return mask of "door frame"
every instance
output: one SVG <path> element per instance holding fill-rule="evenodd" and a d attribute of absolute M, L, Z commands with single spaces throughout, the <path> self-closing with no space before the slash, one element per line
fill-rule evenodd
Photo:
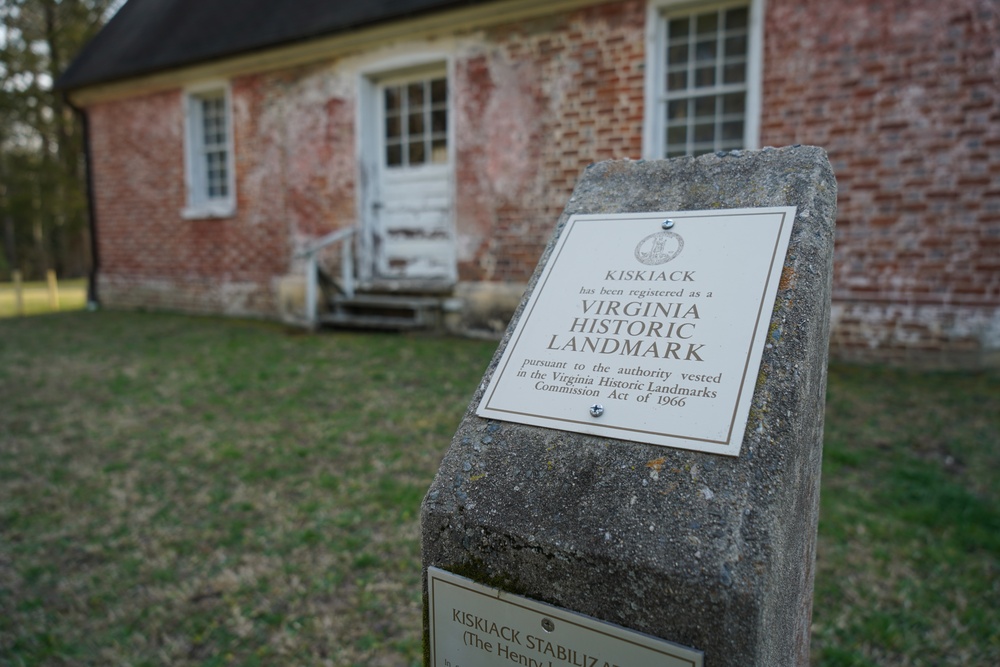
<path fill-rule="evenodd" d="M 447 280 L 451 286 L 457 281 L 457 233 L 455 215 L 455 123 L 454 60 L 451 53 L 435 49 L 402 53 L 374 62 L 359 69 L 356 126 L 358 183 L 357 192 L 357 209 L 358 231 L 356 245 L 357 257 L 356 268 L 361 284 L 372 283 L 376 278 L 374 270 L 376 260 L 375 234 L 373 213 L 375 204 L 378 200 L 381 174 L 385 166 L 382 135 L 384 123 L 384 114 L 379 93 L 385 83 L 409 77 L 444 72 L 448 82 L 448 117 L 447 140 L 448 162 L 448 192 L 452 204 L 449 223 L 452 241 L 456 246 L 456 260 L 449 268 L 450 274 Z"/>

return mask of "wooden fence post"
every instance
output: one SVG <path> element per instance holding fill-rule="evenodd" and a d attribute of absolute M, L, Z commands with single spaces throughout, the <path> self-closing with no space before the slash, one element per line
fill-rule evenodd
<path fill-rule="evenodd" d="M 49 308 L 55 311 L 60 311 L 60 303 L 57 278 L 55 270 L 47 270 L 47 278 L 49 298 Z"/>
<path fill-rule="evenodd" d="M 15 311 L 18 316 L 24 316 L 24 305 L 22 287 L 22 275 L 20 270 L 14 270 L 12 273 L 12 279 L 14 284 L 15 302 L 16 304 Z"/>

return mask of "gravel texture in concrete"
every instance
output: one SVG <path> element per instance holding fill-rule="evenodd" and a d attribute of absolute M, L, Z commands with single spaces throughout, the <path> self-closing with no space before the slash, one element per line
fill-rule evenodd
<path fill-rule="evenodd" d="M 487 584 L 704 651 L 706 666 L 807 665 L 822 446 L 836 193 L 836 179 L 823 149 L 798 146 L 658 161 L 610 161 L 591 165 L 583 174 L 556 228 L 553 243 L 571 214 L 797 206 L 797 212 L 740 457 L 719 456 L 479 418 L 474 411 L 524 305 L 523 301 L 447 452 L 422 507 L 423 566 L 436 566 Z"/>

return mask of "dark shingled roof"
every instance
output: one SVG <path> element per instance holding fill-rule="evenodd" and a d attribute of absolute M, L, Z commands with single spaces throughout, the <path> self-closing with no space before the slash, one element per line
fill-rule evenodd
<path fill-rule="evenodd" d="M 80 53 L 56 82 L 56 88 L 66 90 L 138 76 L 337 33 L 360 27 L 455 6 L 480 4 L 485 0 L 130 0 Z"/>

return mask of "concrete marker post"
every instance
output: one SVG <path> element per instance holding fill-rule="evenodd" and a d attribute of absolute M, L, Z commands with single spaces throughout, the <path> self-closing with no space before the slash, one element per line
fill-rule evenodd
<path fill-rule="evenodd" d="M 480 418 L 474 413 L 526 303 L 521 305 L 455 435 L 421 508 L 425 609 L 427 605 L 426 567 L 433 566 L 496 588 L 700 650 L 709 666 L 808 665 L 829 327 L 836 183 L 825 151 L 814 147 L 792 147 L 660 161 L 619 161 L 594 164 L 582 175 L 527 291 L 530 295 L 567 219 L 574 214 L 700 210 L 796 206 L 797 212 L 770 323 L 773 331 L 764 350 L 740 455 L 728 457 Z M 425 655 L 429 628 L 425 620 Z"/>

